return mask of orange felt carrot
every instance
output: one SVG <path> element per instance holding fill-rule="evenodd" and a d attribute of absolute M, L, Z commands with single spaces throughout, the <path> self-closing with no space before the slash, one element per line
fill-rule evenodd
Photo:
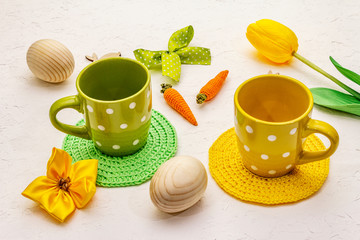
<path fill-rule="evenodd" d="M 198 125 L 198 124 L 190 108 L 184 99 L 177 90 L 173 89 L 171 84 L 163 84 L 165 83 L 161 84 L 162 90 L 160 92 L 164 94 L 164 98 L 168 104 L 170 106 L 179 113 L 192 124 L 196 126 Z"/>
<path fill-rule="evenodd" d="M 229 71 L 227 70 L 223 70 L 225 71 L 220 72 L 216 77 L 207 82 L 207 84 L 202 87 L 199 94 L 197 95 L 196 100 L 198 104 L 201 104 L 210 100 L 215 97 L 220 90 L 223 84 L 224 83 Z"/>

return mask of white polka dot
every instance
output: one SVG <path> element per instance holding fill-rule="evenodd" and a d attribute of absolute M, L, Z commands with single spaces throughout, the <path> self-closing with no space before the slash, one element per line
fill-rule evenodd
<path fill-rule="evenodd" d="M 114 112 L 114 110 L 110 108 L 109 108 L 107 109 L 106 110 L 107 114 L 113 114 Z"/>
<path fill-rule="evenodd" d="M 246 145 L 244 145 L 244 149 L 248 152 L 250 151 L 249 147 Z"/>
<path fill-rule="evenodd" d="M 89 112 L 93 112 L 93 108 L 89 105 L 87 105 L 87 108 Z"/>
<path fill-rule="evenodd" d="M 290 164 L 286 166 L 286 169 L 290 169 L 292 166 L 292 164 Z"/>
<path fill-rule="evenodd" d="M 116 150 L 121 148 L 120 147 L 119 145 L 118 145 L 113 145 L 112 148 Z"/>
<path fill-rule="evenodd" d="M 125 124 L 121 124 L 120 127 L 121 129 L 125 129 L 129 126 L 128 125 L 124 123 Z"/>
<path fill-rule="evenodd" d="M 137 138 L 133 143 L 133 145 L 137 145 L 139 142 L 139 140 Z"/>
<path fill-rule="evenodd" d="M 253 131 L 252 126 L 251 128 L 248 124 L 246 127 L 246 131 L 249 133 L 253 133 Z"/>
<path fill-rule="evenodd" d="M 261 157 L 263 160 L 268 160 L 269 158 L 269 156 L 265 154 L 262 154 Z"/>
<path fill-rule="evenodd" d="M 96 143 L 98 146 L 102 146 L 102 144 L 98 141 L 96 141 Z"/>
<path fill-rule="evenodd" d="M 297 129 L 298 128 L 294 128 L 290 131 L 290 135 L 294 135 L 296 133 Z"/>
<path fill-rule="evenodd" d="M 102 131 L 106 130 L 105 129 L 105 127 L 101 125 L 98 125 L 98 129 Z"/>
<path fill-rule="evenodd" d="M 146 120 L 146 116 L 144 116 L 141 118 L 141 122 L 144 122 Z"/>
<path fill-rule="evenodd" d="M 281 155 L 285 158 L 289 156 L 290 154 L 290 152 L 286 152 Z"/>
<path fill-rule="evenodd" d="M 269 135 L 268 138 L 268 140 L 272 142 L 276 140 L 278 138 L 274 135 Z"/>
<path fill-rule="evenodd" d="M 251 168 L 256 171 L 257 170 L 259 169 L 254 165 L 251 165 Z"/>
<path fill-rule="evenodd" d="M 276 171 L 275 170 L 271 170 L 267 172 L 272 175 L 276 173 Z"/>
<path fill-rule="evenodd" d="M 129 107 L 130 109 L 134 109 L 136 107 L 136 103 L 135 102 L 131 102 L 133 103 L 130 103 Z"/>

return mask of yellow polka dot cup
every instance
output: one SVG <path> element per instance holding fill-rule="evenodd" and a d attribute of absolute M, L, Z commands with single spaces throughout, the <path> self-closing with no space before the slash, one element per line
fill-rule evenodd
<path fill-rule="evenodd" d="M 62 98 L 53 103 L 50 109 L 50 119 L 55 128 L 65 133 L 87 139 L 91 139 L 96 147 L 103 153 L 113 156 L 119 156 L 128 155 L 134 153 L 144 146 L 147 139 L 151 121 L 152 98 L 151 89 L 151 80 L 148 69 L 141 63 L 132 59 L 122 58 L 107 58 L 93 62 L 81 71 L 76 80 L 77 95 Z M 61 110 L 67 108 L 73 108 L 84 115 L 85 125 L 81 126 L 76 126 L 70 125 L 60 122 L 57 118 L 57 113 Z"/>
<path fill-rule="evenodd" d="M 280 177 L 292 171 L 296 165 L 303 164 L 327 158 L 335 152 L 338 146 L 339 138 L 337 131 L 330 125 L 322 121 L 311 119 L 311 114 L 313 106 L 313 98 L 309 89 L 302 83 L 290 77 L 272 74 L 267 74 L 254 77 L 241 84 L 237 89 L 234 96 L 235 112 L 235 127 L 238 143 L 238 148 L 245 167 L 254 174 L 264 177 Z M 303 143 L 308 135 L 318 133 L 327 137 L 330 142 L 330 146 L 326 150 L 320 151 L 310 152 L 303 149 Z"/>

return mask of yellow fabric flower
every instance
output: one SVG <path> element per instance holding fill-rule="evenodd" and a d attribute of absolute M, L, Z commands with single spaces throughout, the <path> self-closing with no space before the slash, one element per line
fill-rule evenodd
<path fill-rule="evenodd" d="M 64 150 L 53 148 L 52 153 L 47 165 L 47 172 L 46 176 L 41 176 L 35 179 L 22 193 L 22 195 L 36 202 L 52 216 L 61 222 L 62 222 L 77 208 L 83 208 L 92 198 L 96 191 L 96 181 L 98 164 L 98 160 L 92 159 L 79 161 L 72 165 L 72 160 L 69 154 Z"/>
<path fill-rule="evenodd" d="M 288 61 L 292 58 L 294 52 L 298 51 L 298 40 L 296 36 L 292 30 L 278 22 L 272 20 L 266 19 L 262 19 L 248 26 L 246 35 L 251 44 L 262 54 L 267 58 L 272 61 L 276 63 L 284 63 Z"/>

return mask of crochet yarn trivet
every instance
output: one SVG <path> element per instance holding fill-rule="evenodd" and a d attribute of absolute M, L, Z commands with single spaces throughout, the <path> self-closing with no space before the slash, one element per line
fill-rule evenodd
<path fill-rule="evenodd" d="M 296 166 L 294 170 L 284 176 L 276 178 L 266 178 L 255 175 L 246 169 L 243 164 L 237 146 L 236 134 L 233 127 L 222 134 L 213 144 L 209 150 L 209 168 L 212 176 L 220 187 L 226 192 L 232 196 L 241 200 L 251 202 L 270 205 L 294 202 L 307 198 L 319 190 L 328 176 L 329 170 L 329 158 L 314 162 Z M 315 151 L 325 149 L 321 140 L 314 135 L 310 135 L 305 142 L 305 149 L 309 151 Z"/>
<path fill-rule="evenodd" d="M 147 142 L 144 147 L 134 154 L 121 157 L 113 157 L 102 153 L 95 147 L 92 141 L 76 137 L 68 134 L 63 141 L 63 149 L 70 154 L 73 160 L 73 163 L 85 159 L 98 159 L 98 166 L 97 185 L 105 187 L 118 187 L 138 185 L 143 183 L 150 179 L 157 170 L 160 165 L 175 155 L 177 148 L 177 136 L 174 128 L 170 123 L 163 115 L 156 111 L 152 110 L 151 126 L 149 132 Z M 82 125 L 86 122 L 82 120 L 77 123 L 77 125 Z"/>

